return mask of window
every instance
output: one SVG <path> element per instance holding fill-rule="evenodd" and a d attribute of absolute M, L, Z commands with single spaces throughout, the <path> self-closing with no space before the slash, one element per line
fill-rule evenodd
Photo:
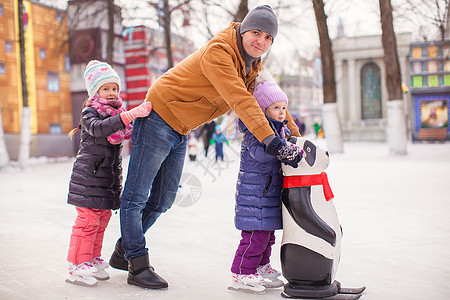
<path fill-rule="evenodd" d="M 66 72 L 70 72 L 71 68 L 70 56 L 67 54 L 65 54 L 64 59 L 65 70 Z"/>
<path fill-rule="evenodd" d="M 415 61 L 412 63 L 413 73 L 421 73 L 422 71 L 422 62 L 416 61 Z"/>
<path fill-rule="evenodd" d="M 0 4 L 0 16 L 3 16 L 4 12 L 3 11 L 3 4 Z"/>
<path fill-rule="evenodd" d="M 364 65 L 361 70 L 361 110 L 362 115 L 361 116 L 363 120 L 372 119 L 378 119 L 382 118 L 381 101 L 381 90 L 380 69 L 376 64 L 371 62 Z"/>
<path fill-rule="evenodd" d="M 41 59 L 46 59 L 46 50 L 44 48 L 40 48 L 39 51 L 39 55 Z"/>
<path fill-rule="evenodd" d="M 6 64 L 2 62 L 0 62 L 0 74 L 6 74 Z"/>
<path fill-rule="evenodd" d="M 59 92 L 60 88 L 59 77 L 57 72 L 48 71 L 47 74 L 47 85 L 48 91 Z"/>
<path fill-rule="evenodd" d="M 13 52 L 13 45 L 11 41 L 7 40 L 5 42 L 5 52 Z"/>
<path fill-rule="evenodd" d="M 57 22 L 61 22 L 62 20 L 62 16 L 61 12 L 58 11 L 56 14 L 56 20 Z"/>
<path fill-rule="evenodd" d="M 49 132 L 52 134 L 58 134 L 62 133 L 62 131 L 61 124 L 50 124 L 49 127 Z"/>

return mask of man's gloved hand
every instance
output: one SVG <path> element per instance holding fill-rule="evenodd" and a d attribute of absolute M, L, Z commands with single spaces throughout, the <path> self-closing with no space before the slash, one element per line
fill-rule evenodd
<path fill-rule="evenodd" d="M 120 115 L 122 122 L 126 125 L 130 124 L 134 120 L 139 117 L 145 117 L 149 115 L 152 109 L 152 103 L 150 102 L 144 102 L 138 106 L 128 111 L 121 113 Z"/>
<path fill-rule="evenodd" d="M 270 155 L 273 155 L 283 163 L 290 166 L 296 168 L 303 157 L 303 149 L 297 146 L 292 144 L 288 145 L 278 137 L 274 137 L 270 143 L 266 148 L 265 152 Z"/>

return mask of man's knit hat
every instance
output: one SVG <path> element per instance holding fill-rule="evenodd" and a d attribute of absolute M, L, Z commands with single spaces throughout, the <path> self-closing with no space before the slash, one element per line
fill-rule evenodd
<path fill-rule="evenodd" d="M 261 5 L 251 10 L 245 17 L 240 26 L 240 34 L 244 33 L 251 30 L 259 30 L 267 33 L 272 36 L 272 39 L 276 37 L 278 29 L 278 24 L 277 17 L 269 5 Z"/>
<path fill-rule="evenodd" d="M 256 99 L 264 114 L 268 107 L 274 103 L 281 101 L 285 101 L 287 106 L 288 102 L 288 97 L 281 89 L 275 81 L 271 74 L 265 70 L 261 70 L 256 80 L 256 86 L 253 93 L 254 98 Z"/>
<path fill-rule="evenodd" d="M 94 97 L 97 92 L 101 86 L 107 83 L 117 83 L 120 92 L 120 79 L 117 73 L 109 64 L 105 62 L 101 62 L 97 60 L 91 60 L 86 67 L 84 75 L 87 91 L 90 98 Z"/>

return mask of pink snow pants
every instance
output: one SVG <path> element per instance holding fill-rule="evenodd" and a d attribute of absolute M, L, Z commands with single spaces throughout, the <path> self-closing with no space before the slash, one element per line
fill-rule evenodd
<path fill-rule="evenodd" d="M 76 207 L 78 214 L 73 227 L 70 242 L 67 260 L 73 264 L 78 265 L 84 262 L 91 262 L 93 258 L 101 256 L 102 245 L 103 243 L 104 233 L 112 214 L 111 210 L 95 209 L 80 207 Z"/>

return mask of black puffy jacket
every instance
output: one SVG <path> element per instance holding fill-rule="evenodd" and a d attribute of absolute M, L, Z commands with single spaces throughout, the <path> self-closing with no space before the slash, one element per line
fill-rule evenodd
<path fill-rule="evenodd" d="M 126 128 L 119 115 L 107 117 L 102 117 L 95 108 L 87 107 L 82 111 L 81 128 L 81 137 L 80 148 L 77 154 L 73 167 L 69 188 L 68 199 L 68 203 L 76 206 L 100 209 L 118 209 L 120 205 L 120 200 L 122 188 L 122 159 L 121 154 L 122 148 L 122 144 L 114 145 L 107 141 L 107 137 L 117 131 Z"/>

